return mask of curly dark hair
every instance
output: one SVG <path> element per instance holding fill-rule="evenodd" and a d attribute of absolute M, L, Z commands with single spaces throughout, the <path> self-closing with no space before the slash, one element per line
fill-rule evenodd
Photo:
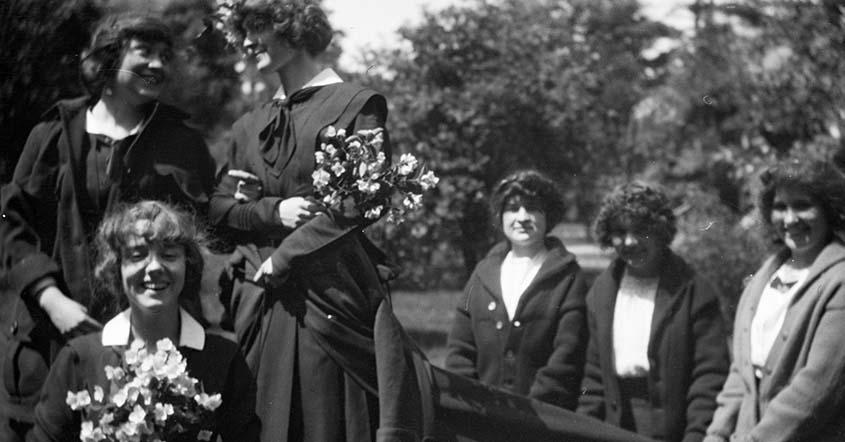
<path fill-rule="evenodd" d="M 334 33 L 326 15 L 317 0 L 245 0 L 234 8 L 232 16 L 229 20 L 234 32 L 242 41 L 245 36 L 247 30 L 260 31 L 271 29 L 276 37 L 286 42 L 292 47 L 298 49 L 305 49 L 311 56 L 316 56 L 324 52 L 331 42 Z"/>
<path fill-rule="evenodd" d="M 646 233 L 656 238 L 661 245 L 667 246 L 671 243 L 677 231 L 676 218 L 672 209 L 670 200 L 659 187 L 639 181 L 618 185 L 604 198 L 593 225 L 594 237 L 601 247 L 607 248 L 612 247 L 612 234 L 623 224 L 642 233 Z"/>
<path fill-rule="evenodd" d="M 827 221 L 832 231 L 841 232 L 845 229 L 845 175 L 831 162 L 816 158 L 796 158 L 792 157 L 772 165 L 760 175 L 761 186 L 758 196 L 758 208 L 764 225 L 772 232 L 771 216 L 773 202 L 777 189 L 786 187 L 805 191 L 816 201 L 821 205 Z M 775 242 L 780 242 L 776 237 Z"/>
<path fill-rule="evenodd" d="M 502 215 L 507 204 L 515 198 L 520 199 L 522 203 L 537 208 L 544 213 L 547 223 L 547 230 L 551 229 L 563 219 L 565 208 L 562 197 L 555 182 L 537 170 L 522 170 L 511 174 L 500 181 L 494 188 L 491 203 L 491 210 L 497 222 L 497 227 L 501 229 Z"/>
<path fill-rule="evenodd" d="M 174 43 L 172 31 L 159 17 L 132 13 L 105 16 L 97 25 L 88 48 L 83 52 L 80 68 L 80 76 L 83 84 L 88 92 L 94 97 L 99 97 L 108 82 L 116 76 L 119 67 L 131 39 L 135 38 L 148 43 L 164 43 L 172 47 Z"/>
<path fill-rule="evenodd" d="M 109 317 L 128 307 L 128 301 L 123 290 L 121 270 L 121 252 L 127 245 L 130 238 L 140 236 L 150 243 L 178 244 L 184 247 L 186 260 L 185 283 L 179 298 L 179 304 L 196 318 L 201 320 L 200 293 L 204 262 L 202 251 L 205 247 L 205 235 L 199 228 L 194 216 L 165 202 L 148 200 L 132 204 L 123 205 L 105 218 L 99 226 L 95 242 L 97 250 L 97 257 L 94 274 L 97 281 L 97 301 L 99 317 Z M 142 224 L 144 230 L 140 230 L 138 221 L 149 221 Z"/>

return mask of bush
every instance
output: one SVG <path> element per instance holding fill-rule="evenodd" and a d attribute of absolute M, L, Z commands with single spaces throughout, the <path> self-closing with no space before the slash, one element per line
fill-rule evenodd
<path fill-rule="evenodd" d="M 747 220 L 753 219 L 749 215 L 745 218 L 731 210 L 721 202 L 715 192 L 706 192 L 697 186 L 688 186 L 684 191 L 684 203 L 678 211 L 678 232 L 674 244 L 675 250 L 698 272 L 713 284 L 719 296 L 723 315 L 727 325 L 731 326 L 737 303 L 747 280 L 760 265 L 766 252 L 765 242 L 759 230 Z"/>

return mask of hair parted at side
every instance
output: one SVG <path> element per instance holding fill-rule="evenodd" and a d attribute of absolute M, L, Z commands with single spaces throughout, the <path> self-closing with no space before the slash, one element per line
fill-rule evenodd
<path fill-rule="evenodd" d="M 236 8 L 232 21 L 236 33 L 245 36 L 247 30 L 260 32 L 271 29 L 276 37 L 287 42 L 292 48 L 303 49 L 311 55 L 316 56 L 324 52 L 331 42 L 334 32 L 328 19 L 318 0 L 245 0 L 242 5 Z"/>
<path fill-rule="evenodd" d="M 130 40 L 134 38 L 151 43 L 161 42 L 173 47 L 173 34 L 169 27 L 158 17 L 153 15 L 132 13 L 108 15 L 99 21 L 93 33 L 89 46 L 83 51 L 80 69 L 80 76 L 87 91 L 94 97 L 99 97 L 107 83 L 115 77 Z"/>
<path fill-rule="evenodd" d="M 205 237 L 193 215 L 164 202 L 149 200 L 123 205 L 106 217 L 99 226 L 95 240 L 97 256 L 94 274 L 97 284 L 97 299 L 95 303 L 105 317 L 111 316 L 128 307 L 128 301 L 123 291 L 121 272 L 121 253 L 132 237 L 141 237 L 150 243 L 176 244 L 184 247 L 186 260 L 185 284 L 179 298 L 180 305 L 198 319 L 202 318 L 200 307 L 200 293 L 204 262 L 202 251 L 205 247 Z"/>
<path fill-rule="evenodd" d="M 662 245 L 667 246 L 671 243 L 677 231 L 676 218 L 669 199 L 663 191 L 658 186 L 639 181 L 635 181 L 617 186 L 605 196 L 593 224 L 593 231 L 595 239 L 601 247 L 607 248 L 612 246 L 612 240 L 611 236 L 615 230 L 624 225 L 655 237 Z"/>
<path fill-rule="evenodd" d="M 820 158 L 804 158 L 792 157 L 780 161 L 770 166 L 760 174 L 760 181 L 761 185 L 758 196 L 758 209 L 764 225 L 771 229 L 771 219 L 772 207 L 776 191 L 780 188 L 789 188 L 801 190 L 807 193 L 820 204 L 823 209 L 827 222 L 834 232 L 845 232 L 845 174 L 831 162 Z"/>
<path fill-rule="evenodd" d="M 493 190 L 491 205 L 491 211 L 496 220 L 497 227 L 501 228 L 502 215 L 506 206 L 512 199 L 517 198 L 521 199 L 523 203 L 536 207 L 544 213 L 549 231 L 563 219 L 565 208 L 561 194 L 555 182 L 537 170 L 520 170 L 509 175 L 497 183 Z"/>

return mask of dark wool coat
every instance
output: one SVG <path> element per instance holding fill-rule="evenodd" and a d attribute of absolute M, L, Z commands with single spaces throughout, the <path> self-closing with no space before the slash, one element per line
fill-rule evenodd
<path fill-rule="evenodd" d="M 775 341 L 767 358 L 762 378 L 757 381 L 750 359 L 750 326 L 764 288 L 772 276 L 789 256 L 788 249 L 782 250 L 767 260 L 749 283 L 743 293 L 736 313 L 733 343 L 734 360 L 728 377 L 717 399 L 718 405 L 707 433 L 707 442 L 733 441 L 764 442 L 809 441 L 831 442 L 845 440 L 845 345 L 845 244 L 835 239 L 824 248 L 809 269 L 809 273 L 790 303 L 779 336 Z"/>
<path fill-rule="evenodd" d="M 258 381 L 258 412 L 262 420 L 262 441 L 374 441 L 379 418 L 373 327 L 376 314 L 385 295 L 376 267 L 381 255 L 362 235 L 363 217 L 346 218 L 336 213 L 317 217 L 293 231 L 283 228 L 275 206 L 287 197 L 312 195 L 311 176 L 315 166 L 315 150 L 319 134 L 329 125 L 346 128 L 347 132 L 384 126 L 387 114 L 386 100 L 372 90 L 341 83 L 304 89 L 291 95 L 287 101 L 268 103 L 241 118 L 233 127 L 233 142 L 209 211 L 212 219 L 229 231 L 237 246 L 224 279 L 223 294 L 238 340 Z M 229 170 L 243 170 L 258 176 L 262 187 L 260 197 L 248 202 L 235 201 L 236 182 L 225 174 Z M 272 254 L 276 275 L 285 278 L 284 283 L 267 289 L 251 282 L 258 267 Z"/>
<path fill-rule="evenodd" d="M 44 277 L 52 276 L 66 295 L 84 305 L 90 305 L 93 289 L 93 272 L 89 243 L 102 216 L 121 202 L 148 199 L 170 200 L 204 213 L 213 186 L 214 163 L 202 138 L 197 132 L 184 125 L 185 114 L 175 108 L 159 103 L 153 103 L 147 120 L 123 158 L 125 173 L 121 182 L 111 186 L 107 207 L 101 212 L 96 212 L 87 196 L 85 161 L 88 145 L 85 129 L 85 113 L 91 99 L 85 97 L 58 102 L 31 132 L 15 170 L 12 182 L 2 188 L 0 231 L 0 341 L 0 354 L 4 389 L 0 393 L 3 409 L 15 419 L 30 421 L 32 409 L 52 358 L 65 342 L 27 289 Z"/>
<path fill-rule="evenodd" d="M 650 369 L 647 379 L 655 433 L 647 436 L 670 441 L 700 441 L 716 407 L 715 398 L 726 377 L 729 361 L 725 330 L 717 298 L 711 286 L 691 269 L 680 257 L 669 252 L 661 269 L 653 314 L 648 350 Z M 590 334 L 582 396 L 577 410 L 618 426 L 621 418 L 620 391 L 614 364 L 612 330 L 615 302 L 625 263 L 617 259 L 596 280 L 587 296 L 588 319 Z"/>
<path fill-rule="evenodd" d="M 36 411 L 36 428 L 29 440 L 36 442 L 79 441 L 81 418 L 80 414 L 71 410 L 65 403 L 68 391 L 92 390 L 95 385 L 102 386 L 107 395 L 111 382 L 106 377 L 104 369 L 106 365 L 117 367 L 121 365 L 126 346 L 105 346 L 101 344 L 102 333 L 98 332 L 74 339 L 59 353 L 46 381 Z M 215 410 L 214 433 L 221 435 L 224 442 L 257 442 L 260 423 L 254 412 L 255 385 L 244 360 L 235 344 L 219 336 L 206 335 L 204 348 L 200 350 L 184 347 L 178 349 L 185 358 L 188 374 L 201 382 L 205 392 L 209 394 L 221 393 L 222 405 Z"/>
<path fill-rule="evenodd" d="M 502 298 L 500 278 L 502 262 L 510 248 L 507 243 L 500 243 L 478 264 L 464 290 L 448 340 L 446 368 L 454 372 L 521 395 L 526 395 L 568 409 L 574 409 L 577 402 L 583 371 L 587 334 L 584 297 L 587 289 L 581 270 L 574 256 L 557 239 L 549 237 L 546 242 L 550 250 L 546 260 L 519 300 L 513 319 L 509 320 Z"/>

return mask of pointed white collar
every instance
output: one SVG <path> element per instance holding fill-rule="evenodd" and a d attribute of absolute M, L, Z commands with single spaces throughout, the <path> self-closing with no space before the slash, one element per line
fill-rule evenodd
<path fill-rule="evenodd" d="M 303 86 L 302 89 L 309 87 L 322 86 L 344 82 L 332 68 L 326 68 L 320 72 Z M 273 98 L 276 99 L 285 99 L 287 95 L 283 85 L 278 89 Z"/>
<path fill-rule="evenodd" d="M 125 346 L 130 344 L 131 331 L 130 314 L 130 309 L 126 309 L 107 322 L 103 328 L 102 333 L 102 346 Z M 203 350 L 205 341 L 205 329 L 192 316 L 183 309 L 180 308 L 180 318 L 181 326 L 178 347 L 186 347 L 198 350 Z"/>

